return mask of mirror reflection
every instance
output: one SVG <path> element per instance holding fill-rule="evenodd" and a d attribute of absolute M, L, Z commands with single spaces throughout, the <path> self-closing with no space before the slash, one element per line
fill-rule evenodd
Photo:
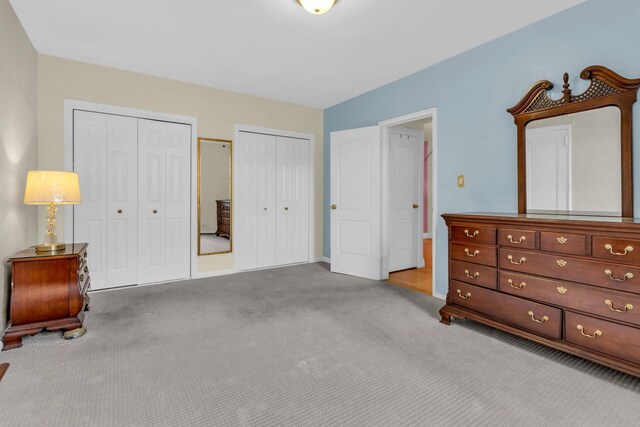
<path fill-rule="evenodd" d="M 198 145 L 198 210 L 198 255 L 204 255 L 231 252 L 232 247 L 231 214 L 231 141 L 227 140 L 204 138 L 198 138 Z"/>
<path fill-rule="evenodd" d="M 564 213 L 576 215 L 592 215 L 621 216 L 621 115 L 618 107 L 607 107 L 598 109 L 534 121 L 526 126 L 526 163 L 527 213 Z"/>

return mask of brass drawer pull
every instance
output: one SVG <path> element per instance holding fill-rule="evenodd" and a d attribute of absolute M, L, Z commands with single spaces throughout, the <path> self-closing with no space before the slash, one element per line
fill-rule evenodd
<path fill-rule="evenodd" d="M 561 267 L 565 267 L 568 263 L 566 262 L 568 261 L 562 260 L 561 259 L 556 261 L 557 265 Z"/>
<path fill-rule="evenodd" d="M 522 257 L 518 260 L 520 261 L 514 261 L 513 257 L 512 255 L 508 255 L 507 258 L 510 262 L 512 264 L 516 265 L 520 265 L 527 261 L 525 257 Z"/>
<path fill-rule="evenodd" d="M 465 248 L 464 250 L 465 254 L 469 257 L 476 257 L 480 252 L 479 250 L 475 250 L 472 255 L 471 253 L 470 253 L 468 248 Z"/>
<path fill-rule="evenodd" d="M 457 292 L 458 296 L 463 299 L 469 299 L 471 297 L 471 293 L 469 292 L 465 294 L 467 295 L 462 295 L 462 293 L 460 289 L 458 289 Z"/>
<path fill-rule="evenodd" d="M 475 272 L 472 276 L 469 271 L 470 270 L 466 270 L 464 271 L 466 276 L 471 279 L 475 279 L 480 276 L 480 274 L 479 272 Z"/>
<path fill-rule="evenodd" d="M 477 230 L 474 231 L 473 234 L 470 234 L 468 229 L 465 229 L 464 231 L 466 236 L 470 238 L 474 238 L 480 234 L 481 233 Z"/>
<path fill-rule="evenodd" d="M 580 323 L 579 325 L 578 323 L 577 328 L 581 333 L 583 336 L 589 338 L 594 339 L 602 335 L 602 332 L 599 330 L 597 330 L 591 335 L 584 332 L 584 328 Z"/>
<path fill-rule="evenodd" d="M 608 270 L 604 270 L 605 275 L 606 275 L 612 280 L 617 281 L 621 281 L 623 282 L 633 278 L 634 276 L 632 273 L 628 272 L 622 277 L 624 278 L 618 278 L 614 277 L 612 271 L 607 269 Z"/>
<path fill-rule="evenodd" d="M 515 289 L 521 289 L 525 287 L 526 287 L 526 282 L 522 282 L 518 285 L 514 285 L 514 283 L 512 279 L 508 279 L 507 282 L 510 286 L 511 287 Z"/>
<path fill-rule="evenodd" d="M 620 313 L 624 313 L 629 311 L 633 309 L 635 307 L 631 304 L 626 304 L 623 309 L 617 309 L 613 307 L 613 305 L 612 301 L 607 299 L 604 302 L 612 311 Z"/>
<path fill-rule="evenodd" d="M 524 241 L 526 240 L 526 236 L 521 236 L 518 241 L 513 240 L 513 236 L 512 235 L 508 235 L 507 238 L 512 244 L 520 244 Z"/>
<path fill-rule="evenodd" d="M 563 295 L 567 293 L 568 291 L 568 289 L 561 286 L 560 286 L 556 288 L 558 293 L 563 294 Z"/>
<path fill-rule="evenodd" d="M 627 246 L 624 250 L 624 252 L 614 252 L 611 244 L 606 244 L 605 247 L 605 249 L 609 250 L 609 252 L 613 255 L 620 256 L 624 256 L 633 251 L 634 250 L 633 246 Z"/>
<path fill-rule="evenodd" d="M 563 244 L 567 243 L 568 239 L 566 237 L 562 236 L 561 236 L 556 239 L 558 243 L 562 245 Z"/>
<path fill-rule="evenodd" d="M 535 318 L 535 314 L 531 311 L 529 311 L 528 314 L 534 322 L 539 323 L 544 323 L 548 321 L 549 321 L 549 317 L 545 315 L 539 320 Z"/>
<path fill-rule="evenodd" d="M 79 277 L 81 283 L 82 282 L 83 282 L 85 277 L 84 274 L 81 273 Z"/>
<path fill-rule="evenodd" d="M 89 271 L 87 266 L 85 266 L 83 270 L 85 273 L 89 273 L 87 272 Z"/>

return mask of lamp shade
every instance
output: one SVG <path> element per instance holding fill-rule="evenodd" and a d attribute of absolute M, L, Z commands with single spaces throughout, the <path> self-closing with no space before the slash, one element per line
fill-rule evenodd
<path fill-rule="evenodd" d="M 312 14 L 323 14 L 329 10 L 334 4 L 336 0 L 299 0 L 300 3 L 305 10 Z"/>
<path fill-rule="evenodd" d="M 81 203 L 81 197 L 78 173 L 63 171 L 50 171 L 38 170 L 28 172 L 24 197 L 24 204 L 77 204 Z"/>

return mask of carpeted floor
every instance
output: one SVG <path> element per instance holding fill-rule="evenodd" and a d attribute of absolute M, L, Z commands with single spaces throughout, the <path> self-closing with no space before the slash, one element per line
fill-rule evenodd
<path fill-rule="evenodd" d="M 23 348 L 0 353 L 0 362 L 12 363 L 0 386 L 0 424 L 8 426 L 211 426 L 334 425 L 533 426 L 564 425 L 589 426 L 638 425 L 640 418 L 640 380 L 474 323 L 459 321 L 448 327 L 439 323 L 437 312 L 443 302 L 390 284 L 328 273 L 326 264 L 313 264 L 200 280 L 118 290 L 94 294 L 86 322 L 89 332 L 82 338 L 67 342 L 52 332 L 25 339 Z"/>

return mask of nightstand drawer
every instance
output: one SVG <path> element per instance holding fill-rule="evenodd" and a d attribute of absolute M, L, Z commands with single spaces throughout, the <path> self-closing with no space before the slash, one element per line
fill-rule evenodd
<path fill-rule="evenodd" d="M 496 244 L 496 228 L 488 227 L 477 227 L 472 225 L 470 226 L 451 226 L 451 241 L 456 242 L 475 244 Z"/>
<path fill-rule="evenodd" d="M 451 277 L 452 279 L 477 285 L 493 289 L 497 289 L 497 272 L 496 268 L 470 263 L 458 261 L 451 261 Z"/>
<path fill-rule="evenodd" d="M 609 259 L 622 263 L 640 263 L 640 241 L 636 240 L 594 236 L 592 240 L 592 255 L 595 257 Z"/>
<path fill-rule="evenodd" d="M 506 246 L 527 249 L 536 249 L 536 231 L 528 230 L 506 229 L 500 229 L 498 232 L 498 244 L 501 246 Z"/>
<path fill-rule="evenodd" d="M 492 266 L 496 266 L 496 246 L 486 246 L 452 243 L 451 246 L 451 258 L 468 262 Z"/>

